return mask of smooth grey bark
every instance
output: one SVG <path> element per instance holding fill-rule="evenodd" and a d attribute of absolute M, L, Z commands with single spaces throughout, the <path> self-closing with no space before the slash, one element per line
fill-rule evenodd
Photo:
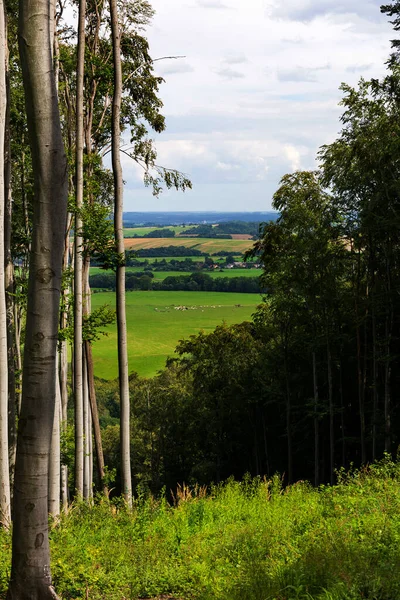
<path fill-rule="evenodd" d="M 50 457 L 49 462 L 49 486 L 48 509 L 49 513 L 53 516 L 58 516 L 60 513 L 61 464 L 60 460 L 61 456 L 60 447 L 60 420 L 61 398 L 59 378 L 57 368 L 56 373 L 56 401 L 54 415 Z"/>
<path fill-rule="evenodd" d="M 6 96 L 7 100 L 5 128 L 4 159 L 4 187 L 5 207 L 4 230 L 5 276 L 6 308 L 7 330 L 8 364 L 8 441 L 9 463 L 10 484 L 11 492 L 14 476 L 17 436 L 16 405 L 16 383 L 15 362 L 14 309 L 14 268 L 11 247 L 12 211 L 11 176 L 11 143 L 10 120 L 10 78 L 9 67 L 8 50 L 6 47 Z M 7 25 L 5 28 L 7 33 Z"/>
<path fill-rule="evenodd" d="M 33 229 L 28 289 L 27 315 L 24 354 L 22 403 L 19 423 L 14 493 L 14 510 L 11 577 L 7 596 L 8 600 L 45 600 L 56 597 L 51 581 L 48 530 L 48 478 L 49 458 L 55 406 L 56 360 L 63 247 L 65 229 L 68 188 L 66 155 L 64 151 L 51 53 L 50 24 L 53 17 L 48 0 L 20 0 L 19 13 L 19 44 L 34 178 Z"/>
<path fill-rule="evenodd" d="M 75 164 L 76 173 L 75 192 L 76 207 L 75 220 L 74 267 L 74 372 L 75 422 L 75 491 L 78 497 L 84 495 L 84 419 L 83 396 L 83 350 L 82 331 L 83 309 L 83 283 L 82 279 L 83 261 L 82 251 L 83 247 L 81 210 L 83 205 L 83 148 L 84 140 L 83 131 L 84 67 L 85 45 L 85 26 L 86 0 L 81 0 L 79 4 L 77 60 L 76 101 L 76 141 Z"/>
<path fill-rule="evenodd" d="M 0 520 L 4 525 L 9 526 L 11 516 L 9 472 L 8 434 L 8 352 L 7 325 L 5 263 L 5 237 L 4 232 L 6 198 L 5 193 L 4 168 L 5 164 L 4 155 L 7 100 L 6 87 L 6 40 L 5 9 L 3 1 L 0 1 Z"/>
<path fill-rule="evenodd" d="M 110 0 L 110 9 L 113 53 L 114 75 L 114 87 L 112 107 L 112 167 L 114 179 L 114 228 L 117 251 L 120 258 L 116 272 L 116 299 L 118 350 L 119 381 L 121 414 L 120 423 L 121 475 L 122 494 L 129 507 L 132 502 L 131 464 L 130 457 L 130 413 L 129 380 L 127 345 L 126 311 L 125 300 L 125 253 L 123 233 L 123 182 L 120 155 L 120 120 L 122 89 L 122 74 L 120 40 L 121 36 L 118 15 L 117 0 Z"/>

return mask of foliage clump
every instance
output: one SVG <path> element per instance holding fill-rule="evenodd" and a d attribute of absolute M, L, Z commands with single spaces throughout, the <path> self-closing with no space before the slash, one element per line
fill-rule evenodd
<path fill-rule="evenodd" d="M 75 504 L 61 520 L 52 524 L 51 542 L 54 578 L 62 600 L 92 599 L 154 598 L 164 593 L 183 600 L 240 600 L 293 599 L 322 600 L 386 600 L 400 597 L 398 570 L 400 562 L 400 465 L 386 456 L 383 460 L 361 470 L 339 473 L 339 483 L 334 486 L 322 486 L 317 489 L 302 481 L 283 489 L 280 476 L 267 479 L 246 477 L 241 483 L 233 480 L 207 488 L 181 486 L 175 495 L 173 507 L 162 496 L 159 500 L 142 492 L 136 499 L 133 512 L 129 513 L 119 501 L 113 502 L 102 499 L 93 505 Z M 2 531 L 1 536 L 0 584 L 1 598 L 5 594 L 10 543 L 9 533 Z"/>

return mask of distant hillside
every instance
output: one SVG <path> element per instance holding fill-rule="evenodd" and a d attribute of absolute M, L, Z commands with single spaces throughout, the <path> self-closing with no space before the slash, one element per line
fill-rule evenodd
<path fill-rule="evenodd" d="M 278 219 L 279 213 L 270 211 L 268 212 L 125 212 L 123 216 L 125 227 L 142 226 L 167 226 L 209 223 L 213 224 L 234 221 L 255 222 L 259 223 Z"/>

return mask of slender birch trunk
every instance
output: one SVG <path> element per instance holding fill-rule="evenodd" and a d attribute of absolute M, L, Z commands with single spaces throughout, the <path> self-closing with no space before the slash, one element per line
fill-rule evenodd
<path fill-rule="evenodd" d="M 0 521 L 8 527 L 11 518 L 10 503 L 9 465 L 8 442 L 8 358 L 6 297 L 5 288 L 6 283 L 5 274 L 5 239 L 4 230 L 6 198 L 5 193 L 4 168 L 5 164 L 4 157 L 7 100 L 6 87 L 6 41 L 5 8 L 1 0 L 0 5 L 0 513 Z"/>
<path fill-rule="evenodd" d="M 11 493 L 14 476 L 17 436 L 16 415 L 16 389 L 15 354 L 14 293 L 14 268 L 11 250 L 12 208 L 11 179 L 11 143 L 10 120 L 10 81 L 8 52 L 7 50 L 6 69 L 6 89 L 7 101 L 5 131 L 4 160 L 4 185 L 5 207 L 4 234 L 5 256 L 5 281 L 6 303 L 8 360 L 8 430 L 9 464 L 10 481 Z"/>
<path fill-rule="evenodd" d="M 67 163 L 63 145 L 52 59 L 50 32 L 53 17 L 48 0 L 20 0 L 19 15 L 19 44 L 34 176 L 33 235 L 30 265 L 23 374 L 23 387 L 21 413 L 19 423 L 15 477 L 11 577 L 7 596 L 8 600 L 45 600 L 57 597 L 51 583 L 48 525 L 48 467 L 55 406 L 56 360 L 63 247 L 65 231 L 68 188 Z"/>
<path fill-rule="evenodd" d="M 76 203 L 75 226 L 75 236 L 74 295 L 74 386 L 75 408 L 75 490 L 78 497 L 84 494 L 84 428 L 83 421 L 84 417 L 83 410 L 83 351 L 82 330 L 83 308 L 83 283 L 82 279 L 83 261 L 83 239 L 81 234 L 82 224 L 80 212 L 83 205 L 83 176 L 84 116 L 83 108 L 84 94 L 84 73 L 86 0 L 80 0 L 79 7 L 77 65 L 76 114 L 76 153 L 75 157 L 76 173 L 76 183 L 75 192 Z"/>
<path fill-rule="evenodd" d="M 93 372 L 93 364 L 92 349 L 89 341 L 85 341 L 85 353 L 87 365 L 89 388 L 89 396 L 94 434 L 96 453 L 97 466 L 99 481 L 105 495 L 108 495 L 108 489 L 104 481 L 105 475 L 104 454 L 103 456 L 102 440 L 97 405 Z"/>
<path fill-rule="evenodd" d="M 120 28 L 118 18 L 117 0 L 110 0 L 111 27 L 112 33 L 114 72 L 114 90 L 112 108 L 112 163 L 114 179 L 114 226 L 117 249 L 120 259 L 116 273 L 116 297 L 117 319 L 119 377 L 121 415 L 120 424 L 121 475 L 122 494 L 129 507 L 132 501 L 131 464 L 130 459 L 130 413 L 129 380 L 127 349 L 127 338 L 125 292 L 125 267 L 124 263 L 125 255 L 123 232 L 123 185 L 122 170 L 120 158 L 120 117 L 122 90 L 122 74 L 120 40 Z"/>

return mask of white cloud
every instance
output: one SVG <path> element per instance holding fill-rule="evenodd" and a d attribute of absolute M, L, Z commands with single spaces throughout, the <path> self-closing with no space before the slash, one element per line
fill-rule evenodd
<path fill-rule="evenodd" d="M 350 73 L 359 73 L 364 72 L 370 70 L 373 66 L 372 62 L 368 64 L 348 65 L 350 66 L 346 67 L 346 71 Z"/>
<path fill-rule="evenodd" d="M 329 64 L 325 66 L 317 67 L 308 67 L 310 68 L 299 67 L 287 69 L 282 69 L 277 71 L 277 77 L 279 81 L 284 82 L 317 82 L 317 75 L 319 71 L 328 70 L 331 68 Z"/>
<path fill-rule="evenodd" d="M 248 60 L 244 54 L 233 54 L 233 55 L 226 57 L 224 60 L 225 63 L 232 65 L 242 64 L 248 62 Z"/>
<path fill-rule="evenodd" d="M 284 151 L 287 158 L 289 160 L 292 171 L 300 170 L 301 166 L 301 155 L 298 149 L 293 146 L 289 145 L 284 146 Z"/>
<path fill-rule="evenodd" d="M 219 0 L 197 0 L 197 5 L 203 8 L 220 9 L 225 9 L 229 8 L 228 6 Z"/>
<path fill-rule="evenodd" d="M 385 61 L 389 54 L 393 30 L 379 10 L 380 0 L 254 0 L 249 4 L 242 0 L 151 0 L 157 14 L 148 32 L 151 56 L 185 55 L 184 61 L 156 62 L 156 70 L 167 79 L 160 89 L 167 126 L 167 131 L 157 138 L 160 163 L 183 170 L 193 178 L 194 191 L 184 196 L 170 192 L 165 195 L 171 209 L 226 208 L 256 210 L 267 209 L 281 177 L 294 169 L 316 168 L 315 157 L 319 146 L 334 140 L 340 128 L 339 86 L 343 80 L 355 86 L 360 76 L 379 77 L 385 73 Z M 137 209 L 151 206 L 147 190 L 142 192 L 139 170 L 124 163 L 124 177 L 127 181 L 126 207 L 134 201 Z"/>
<path fill-rule="evenodd" d="M 220 68 L 215 70 L 215 73 L 221 77 L 225 79 L 231 80 L 234 79 L 241 79 L 245 77 L 243 73 L 229 67 L 223 67 L 225 68 Z"/>
<path fill-rule="evenodd" d="M 352 14 L 359 16 L 368 20 L 377 21 L 381 21 L 380 12 L 381 0 L 317 0 L 286 0 L 283 2 L 279 0 L 273 2 L 269 2 L 269 13 L 272 17 L 307 22 L 324 15 L 331 14 L 335 15 Z"/>
<path fill-rule="evenodd" d="M 158 67 L 158 71 L 163 75 L 181 74 L 193 72 L 194 70 L 193 66 L 185 62 L 177 60 L 168 64 L 163 64 Z"/>

